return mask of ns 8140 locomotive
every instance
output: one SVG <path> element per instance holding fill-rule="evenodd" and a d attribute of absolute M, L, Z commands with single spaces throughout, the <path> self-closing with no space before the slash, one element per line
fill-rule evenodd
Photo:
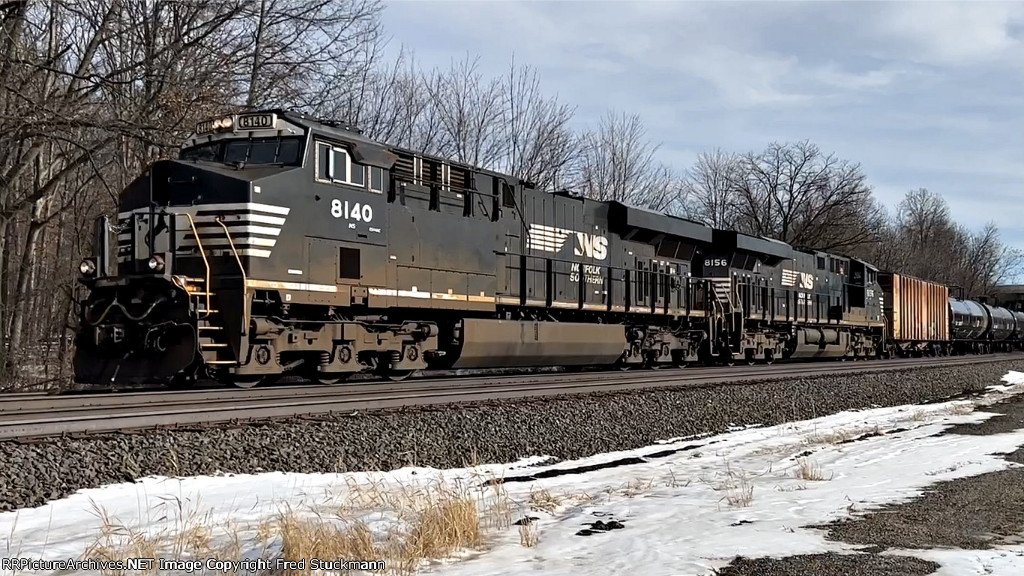
<path fill-rule="evenodd" d="M 800 251 L 784 243 L 752 237 L 625 205 L 536 190 L 528 181 L 376 143 L 343 126 L 287 111 L 276 110 L 227 116 L 200 124 L 174 160 L 158 161 L 121 193 L 118 216 L 97 221 L 95 257 L 82 262 L 82 281 L 87 287 L 76 343 L 75 372 L 78 383 L 94 385 L 185 384 L 207 376 L 246 387 L 287 373 L 331 383 L 364 371 L 400 380 L 421 369 L 604 365 L 653 367 L 694 362 L 764 362 L 793 357 L 872 357 L 883 348 L 885 318 L 877 270 L 865 262 L 824 253 Z"/>

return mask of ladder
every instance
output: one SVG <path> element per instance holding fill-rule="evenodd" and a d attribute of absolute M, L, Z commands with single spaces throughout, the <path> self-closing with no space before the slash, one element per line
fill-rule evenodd
<path fill-rule="evenodd" d="M 189 286 L 197 289 L 188 291 L 192 298 L 197 318 L 197 339 L 198 349 L 206 365 L 239 365 L 238 361 L 231 349 L 221 312 L 215 306 L 215 294 L 212 289 L 210 264 L 193 218 L 188 212 L 182 214 L 187 218 L 205 267 L 205 278 L 184 278 Z M 223 222 L 218 217 L 217 221 L 223 228 L 240 269 L 242 269 L 243 287 L 245 284 L 245 275 L 231 236 Z M 246 323 L 248 318 L 246 313 Z"/>
<path fill-rule="evenodd" d="M 720 279 L 711 279 L 710 282 L 716 301 L 720 303 L 723 307 L 723 312 L 726 305 L 728 305 L 728 310 L 731 311 L 734 307 L 734 303 L 732 295 L 732 282 L 730 278 Z"/>
<path fill-rule="evenodd" d="M 212 365 L 234 365 L 238 364 L 227 340 L 227 334 L 219 310 L 214 307 L 213 299 L 216 295 L 206 283 L 205 279 L 186 277 L 185 279 L 191 286 L 199 289 L 189 291 L 198 318 L 197 325 L 198 348 L 205 364 Z"/>
<path fill-rule="evenodd" d="M 743 330 L 743 313 L 736 290 L 735 286 L 731 278 L 718 278 L 707 280 L 711 286 L 711 303 L 714 314 L 709 323 L 711 341 L 716 342 L 718 338 L 717 322 L 721 318 L 723 330 L 728 330 L 728 337 L 725 341 L 728 354 L 734 354 L 738 346 Z"/>

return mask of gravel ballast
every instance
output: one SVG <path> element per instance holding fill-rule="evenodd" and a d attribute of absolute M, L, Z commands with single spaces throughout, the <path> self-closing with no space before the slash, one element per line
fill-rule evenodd
<path fill-rule="evenodd" d="M 814 377 L 727 386 L 605 393 L 370 412 L 326 418 L 285 420 L 256 425 L 171 430 L 47 440 L 29 444 L 0 442 L 0 511 L 39 505 L 80 489 L 133 480 L 148 475 L 191 475 L 272 471 L 311 472 L 341 472 L 359 470 L 386 470 L 412 465 L 446 468 L 476 463 L 511 462 L 527 456 L 548 455 L 558 459 L 576 459 L 604 452 L 642 447 L 667 438 L 723 432 L 732 426 L 769 425 L 822 416 L 844 410 L 937 401 L 980 390 L 997 382 L 1009 370 L 1024 370 L 1024 359 L 956 366 L 852 375 Z"/>
<path fill-rule="evenodd" d="M 800 555 L 778 558 L 738 558 L 725 568 L 716 572 L 717 576 L 825 576 L 830 575 L 843 576 L 855 574 L 859 576 L 924 576 L 932 573 L 940 567 L 937 563 L 907 556 L 884 556 L 873 554 L 849 554 L 825 553 L 824 554 Z"/>

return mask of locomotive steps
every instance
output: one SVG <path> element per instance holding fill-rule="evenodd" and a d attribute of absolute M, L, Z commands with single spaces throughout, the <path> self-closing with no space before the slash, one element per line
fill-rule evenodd
<path fill-rule="evenodd" d="M 744 385 L 756 381 L 872 373 L 923 368 L 947 367 L 1021 359 L 1020 354 L 998 354 L 980 357 L 958 357 L 892 360 L 883 362 L 784 364 L 766 366 L 649 371 L 638 373 L 548 374 L 513 377 L 495 376 L 449 379 L 422 379 L 398 385 L 393 383 L 353 383 L 336 386 L 284 386 L 246 390 L 216 390 L 180 392 L 139 392 L 115 394 L 51 396 L 32 394 L 15 394 L 0 399 L 0 440 L 20 440 L 50 436 L 215 424 L 264 421 L 277 418 L 337 414 L 395 408 L 601 392 L 617 392 L 659 388 L 693 388 Z"/>

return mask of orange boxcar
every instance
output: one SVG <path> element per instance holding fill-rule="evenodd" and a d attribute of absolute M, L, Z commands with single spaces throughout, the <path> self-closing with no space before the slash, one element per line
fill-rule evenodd
<path fill-rule="evenodd" d="M 883 309 L 887 324 L 887 337 L 895 341 L 904 342 L 943 341 L 949 340 L 949 289 L 943 285 L 904 275 L 887 273 L 879 275 L 879 282 L 883 288 L 884 296 Z"/>

